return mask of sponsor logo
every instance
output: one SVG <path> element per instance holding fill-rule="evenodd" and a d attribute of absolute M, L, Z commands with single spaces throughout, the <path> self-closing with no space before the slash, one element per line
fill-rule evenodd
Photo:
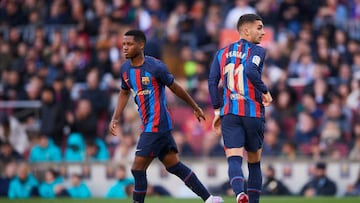
<path fill-rule="evenodd" d="M 138 91 L 137 95 L 140 96 L 144 95 L 148 95 L 151 94 L 151 90 L 146 89 L 144 90 Z"/>

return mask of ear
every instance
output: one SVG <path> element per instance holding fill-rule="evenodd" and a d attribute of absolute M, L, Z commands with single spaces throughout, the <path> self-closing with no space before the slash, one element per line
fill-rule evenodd
<path fill-rule="evenodd" d="M 145 44 L 144 42 L 139 42 L 140 49 L 144 50 Z"/>

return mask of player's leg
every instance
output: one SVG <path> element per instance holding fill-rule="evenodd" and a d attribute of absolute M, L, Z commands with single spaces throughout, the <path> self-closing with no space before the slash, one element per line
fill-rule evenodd
<path fill-rule="evenodd" d="M 134 186 L 133 197 L 133 203 L 143 203 L 144 201 L 147 189 L 147 182 L 146 171 L 148 167 L 151 163 L 154 158 L 158 153 L 157 146 L 157 141 L 158 137 L 157 134 L 149 133 L 142 133 L 137 144 L 136 156 L 132 165 L 131 171 L 134 177 L 135 182 Z"/>
<path fill-rule="evenodd" d="M 153 159 L 153 157 L 149 157 L 135 156 L 134 162 L 133 162 L 132 166 L 131 171 L 133 175 L 135 184 L 134 183 L 133 199 L 133 203 L 143 203 L 146 195 L 147 187 L 147 182 L 146 171 Z"/>
<path fill-rule="evenodd" d="M 247 190 L 249 197 L 249 203 L 257 203 L 259 202 L 262 185 L 262 174 L 260 164 L 264 132 L 265 125 L 264 124 L 264 120 L 257 118 L 244 118 L 244 124 L 246 132 L 246 142 L 245 149 L 247 150 L 249 175 L 248 180 L 248 186 Z"/>
<path fill-rule="evenodd" d="M 228 164 L 228 173 L 230 184 L 236 196 L 238 201 L 241 200 L 240 202 L 247 202 L 247 197 L 244 192 L 244 177 L 242 169 L 243 156 L 244 148 L 245 137 L 244 133 L 245 133 L 242 127 L 240 118 L 241 117 L 229 114 L 221 118 L 221 125 L 223 137 L 225 148 L 225 152 Z"/>
<path fill-rule="evenodd" d="M 195 173 L 189 168 L 181 162 L 179 160 L 177 153 L 177 149 L 174 139 L 169 132 L 165 146 L 159 154 L 159 158 L 167 170 L 169 172 L 179 177 L 185 184 L 188 187 L 196 194 L 200 197 L 207 203 L 219 203 L 223 202 L 222 197 L 213 197 L 197 177 Z"/>

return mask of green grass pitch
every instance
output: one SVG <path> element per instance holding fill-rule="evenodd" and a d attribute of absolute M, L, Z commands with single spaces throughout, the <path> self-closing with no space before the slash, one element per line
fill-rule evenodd
<path fill-rule="evenodd" d="M 345 198 L 327 197 L 310 198 L 296 197 L 262 197 L 259 203 L 360 203 L 360 197 L 349 197 Z M 110 199 L 97 199 L 97 198 L 81 200 L 67 199 L 62 198 L 56 199 L 38 199 L 40 198 L 26 199 L 22 200 L 22 199 L 9 200 L 9 199 L 0 198 L 0 203 L 131 203 L 131 199 L 124 199 L 120 200 Z M 150 197 L 146 199 L 145 203 L 202 203 L 201 199 L 180 199 L 172 198 L 154 197 Z M 224 197 L 225 203 L 235 203 L 235 199 L 232 197 Z"/>

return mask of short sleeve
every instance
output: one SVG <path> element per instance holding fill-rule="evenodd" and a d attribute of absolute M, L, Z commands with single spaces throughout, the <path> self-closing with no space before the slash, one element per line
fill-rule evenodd
<path fill-rule="evenodd" d="M 265 54 L 265 49 L 258 47 L 257 47 L 251 55 L 250 57 L 251 57 L 249 62 L 251 62 L 253 64 L 259 69 L 263 63 L 264 62 Z"/>
<path fill-rule="evenodd" d="M 126 71 L 122 71 L 121 74 L 121 89 L 128 90 L 130 89 L 130 87 L 128 83 L 129 79 Z"/>
<path fill-rule="evenodd" d="M 168 70 L 168 69 L 165 64 L 161 63 L 158 63 L 158 67 L 157 76 L 158 80 L 163 84 L 167 86 L 170 86 L 174 81 L 174 77 Z"/>

